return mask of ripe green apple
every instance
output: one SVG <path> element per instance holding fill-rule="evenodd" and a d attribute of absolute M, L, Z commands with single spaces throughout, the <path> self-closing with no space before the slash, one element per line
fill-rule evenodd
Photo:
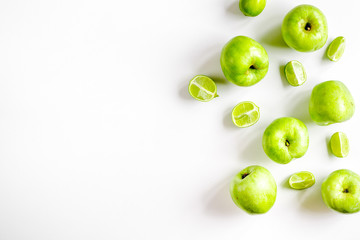
<path fill-rule="evenodd" d="M 222 70 L 226 78 L 231 82 L 237 85 L 242 86 L 250 86 L 255 84 L 265 77 L 268 70 L 269 62 L 268 56 L 266 51 L 259 43 L 252 39 L 248 37 L 244 36 L 237 36 L 230 40 L 222 49 L 220 61 Z"/>
<path fill-rule="evenodd" d="M 332 172 L 322 184 L 321 191 L 323 200 L 328 207 L 342 213 L 354 213 L 360 211 L 360 176 L 354 172 L 346 169 L 343 169 Z"/>
<path fill-rule="evenodd" d="M 275 120 L 267 127 L 263 135 L 262 144 L 265 152 L 269 158 L 278 163 L 282 164 L 286 164 L 295 158 L 299 158 L 303 156 L 306 152 L 308 148 L 309 144 L 309 137 L 307 128 L 305 124 L 301 121 L 295 118 L 289 117 L 283 117 Z"/>
<path fill-rule="evenodd" d="M 259 15 L 264 9 L 266 5 L 266 0 L 240 0 L 239 3 L 239 7 L 241 11 L 245 16 L 249 16 L 254 17 Z"/>
<path fill-rule="evenodd" d="M 355 104 L 352 96 L 350 92 L 346 86 L 342 82 L 338 81 L 327 81 L 317 85 L 313 88 L 310 100 L 309 108 L 309 112 L 312 119 L 317 124 L 322 126 L 326 126 L 335 123 L 339 123 L 348 120 L 353 116 L 355 109 Z"/>
<path fill-rule="evenodd" d="M 275 181 L 273 177 L 269 171 L 265 168 L 257 165 L 253 165 L 246 168 L 239 172 L 232 180 L 230 186 L 230 193 L 232 198 L 234 202 L 238 207 L 243 209 L 247 212 L 253 214 L 266 213 L 274 205 L 276 198 L 277 190 L 277 186 Z"/>
<path fill-rule="evenodd" d="M 305 5 L 300 5 L 291 10 L 285 17 L 282 24 L 282 35 L 284 40 L 288 46 L 298 51 L 305 52 L 309 52 L 317 50 L 323 47 L 327 41 L 328 35 L 328 29 L 326 17 L 324 15 L 319 9 L 311 5 L 307 5 L 303 4 Z"/>

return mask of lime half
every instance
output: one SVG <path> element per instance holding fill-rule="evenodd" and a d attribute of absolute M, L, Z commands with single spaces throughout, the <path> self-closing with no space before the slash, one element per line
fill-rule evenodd
<path fill-rule="evenodd" d="M 286 64 L 284 69 L 285 73 L 285 76 L 290 85 L 295 86 L 299 86 L 306 82 L 307 76 L 305 70 L 303 66 L 299 61 L 293 60 Z"/>
<path fill-rule="evenodd" d="M 232 120 L 234 124 L 238 127 L 243 128 L 248 127 L 253 125 L 259 120 L 260 116 L 260 114 L 259 107 L 252 102 L 250 101 L 246 101 L 240 103 L 233 108 L 232 113 Z"/>
<path fill-rule="evenodd" d="M 341 36 L 336 38 L 330 43 L 330 44 L 327 50 L 327 56 L 330 60 L 335 62 L 339 61 L 339 60 L 343 54 L 345 49 L 345 38 Z"/>
<path fill-rule="evenodd" d="M 218 96 L 217 93 L 217 88 L 215 82 L 210 78 L 204 75 L 198 75 L 191 79 L 188 88 L 188 90 L 191 96 L 197 100 L 205 102 L 207 102 Z"/>
<path fill-rule="evenodd" d="M 315 183 L 315 179 L 314 175 L 310 172 L 306 171 L 302 171 L 302 172 L 295 173 L 289 177 L 289 185 L 291 188 L 299 190 L 308 188 L 314 185 Z"/>
<path fill-rule="evenodd" d="M 333 134 L 330 140 L 330 145 L 332 153 L 337 157 L 338 157 L 342 158 L 347 156 L 349 152 L 350 149 L 349 145 L 349 141 L 345 133 L 339 132 L 337 132 Z"/>

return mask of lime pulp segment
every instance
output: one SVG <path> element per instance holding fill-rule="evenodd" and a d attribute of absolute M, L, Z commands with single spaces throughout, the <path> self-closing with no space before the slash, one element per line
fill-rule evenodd
<path fill-rule="evenodd" d="M 294 189 L 299 190 L 305 189 L 310 187 L 314 185 L 315 183 L 315 179 L 314 175 L 310 172 L 306 171 L 302 171 L 302 172 L 295 173 L 290 176 L 289 181 L 289 186 Z"/>
<path fill-rule="evenodd" d="M 285 65 L 285 69 L 284 70 L 285 72 L 285 76 L 290 85 L 295 86 L 299 86 L 306 82 L 307 76 L 305 70 L 303 66 L 299 61 L 293 60 L 292 60 Z"/>
<path fill-rule="evenodd" d="M 260 114 L 259 107 L 252 102 L 250 101 L 246 101 L 240 103 L 233 108 L 232 113 L 232 120 L 234 124 L 238 127 L 243 128 L 248 127 L 253 125 L 259 120 L 260 116 Z"/>
<path fill-rule="evenodd" d="M 191 79 L 188 88 L 188 90 L 191 96 L 197 100 L 205 102 L 207 102 L 218 96 L 217 93 L 217 88 L 215 82 L 210 78 L 204 75 L 198 75 Z"/>
<path fill-rule="evenodd" d="M 340 36 L 340 37 L 335 38 L 330 44 L 327 51 L 327 56 L 330 60 L 335 62 L 339 60 L 343 54 L 345 49 L 345 38 Z"/>
<path fill-rule="evenodd" d="M 333 134 L 330 140 L 330 145 L 332 153 L 337 157 L 338 157 L 342 158 L 347 156 L 350 150 L 349 141 L 345 133 L 339 132 L 337 132 Z"/>

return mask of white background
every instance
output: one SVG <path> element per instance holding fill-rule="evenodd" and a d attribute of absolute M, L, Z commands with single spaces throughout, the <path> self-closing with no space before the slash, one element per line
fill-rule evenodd
<path fill-rule="evenodd" d="M 288 239 L 358 239 L 360 214 L 343 215 L 327 209 L 321 198 L 320 191 L 321 181 L 335 169 L 347 168 L 360 173 L 359 110 L 349 122 L 322 127 L 311 122 L 308 112 L 309 96 L 314 85 L 327 80 L 342 80 L 352 92 L 356 103 L 360 107 L 359 76 L 360 35 L 358 30 L 360 2 L 356 0 L 338 1 L 301 1 L 269 0 L 263 13 L 255 18 L 242 16 L 236 0 L 139 0 L 135 1 L 115 0 L 14 0 L 8 1 L 2 0 L 0 4 L 0 240 L 185 239 L 261 239 L 265 238 Z M 294 7 L 303 3 L 311 3 L 320 8 L 327 17 L 329 28 L 329 42 L 339 35 L 345 36 L 347 40 L 345 53 L 339 63 L 332 63 L 324 57 L 325 48 L 313 53 L 299 53 L 285 46 L 281 39 L 280 26 L 285 14 Z M 260 42 L 269 53 L 270 65 L 268 74 L 260 83 L 248 88 L 235 86 L 224 79 L 219 63 L 220 52 L 223 45 L 235 35 L 248 35 Z M 238 171 L 252 164 L 262 165 L 271 171 L 278 185 L 278 195 L 275 205 L 267 214 L 254 216 L 245 213 L 233 204 L 228 191 L 229 181 Z M 310 146 L 305 156 L 286 165 L 273 163 L 264 153 L 261 144 L 262 132 L 272 120 L 283 116 L 296 117 L 304 121 L 309 128 Z M 209 75 L 216 80 L 220 97 L 208 103 L 197 102 L 190 97 L 187 91 L 188 82 L 196 74 Z M 236 128 L 231 121 L 231 110 L 239 101 L 254 101 L 261 109 L 261 118 L 257 124 L 247 129 Z M 293 88 L 281 77 L 280 66 L 293 59 L 301 61 L 308 72 L 308 81 L 301 87 Z M 350 139 L 351 151 L 347 158 L 339 159 L 331 156 L 327 147 L 328 138 L 336 131 L 344 131 Z M 318 182 L 310 189 L 299 191 L 288 189 L 286 182 L 290 174 L 303 170 L 312 171 Z"/>

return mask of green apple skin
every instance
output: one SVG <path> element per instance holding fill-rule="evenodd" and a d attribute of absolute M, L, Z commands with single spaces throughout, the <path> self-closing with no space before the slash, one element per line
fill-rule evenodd
<path fill-rule="evenodd" d="M 321 126 L 326 126 L 331 124 L 343 122 L 350 119 L 353 115 L 355 111 L 355 105 L 354 100 L 350 92 L 346 86 L 342 82 L 338 81 L 327 81 L 317 85 L 313 88 L 312 93 L 310 99 L 309 108 L 309 112 L 312 120 L 317 124 Z"/>
<path fill-rule="evenodd" d="M 283 117 L 275 120 L 267 127 L 263 135 L 262 144 L 265 152 L 269 158 L 278 163 L 283 164 L 287 164 L 295 158 L 299 158 L 306 154 L 309 144 L 309 136 L 307 128 L 305 124 L 301 121 L 295 118 L 289 117 Z"/>
<path fill-rule="evenodd" d="M 259 15 L 264 9 L 266 5 L 266 0 L 240 0 L 239 3 L 239 7 L 242 13 L 246 16 L 254 17 Z"/>
<path fill-rule="evenodd" d="M 283 21 L 281 30 L 283 38 L 286 44 L 290 47 L 298 51 L 303 52 L 311 52 L 319 49 L 323 47 L 327 41 L 328 35 L 328 29 L 326 17 L 324 15 L 319 9 L 311 5 L 300 5 L 291 10 L 285 17 Z"/>
<path fill-rule="evenodd" d="M 248 37 L 244 36 L 237 36 L 232 39 L 226 43 L 222 50 L 221 55 L 220 62 L 222 70 L 226 78 L 231 82 L 239 86 L 249 86 L 253 85 L 257 83 L 264 78 L 268 70 L 269 64 L 269 60 L 268 55 L 266 51 L 259 43 L 252 39 Z"/>
<path fill-rule="evenodd" d="M 265 213 L 271 209 L 275 202 L 277 193 L 277 186 L 275 180 L 270 172 L 265 168 L 257 165 L 253 165 L 246 168 L 239 172 L 232 180 L 230 186 L 230 193 L 233 200 L 236 205 L 240 208 L 251 214 L 260 214 Z"/>
<path fill-rule="evenodd" d="M 332 172 L 322 184 L 321 191 L 323 200 L 328 207 L 342 213 L 354 213 L 360 211 L 360 176 L 354 172 L 346 169 L 337 170 Z"/>

